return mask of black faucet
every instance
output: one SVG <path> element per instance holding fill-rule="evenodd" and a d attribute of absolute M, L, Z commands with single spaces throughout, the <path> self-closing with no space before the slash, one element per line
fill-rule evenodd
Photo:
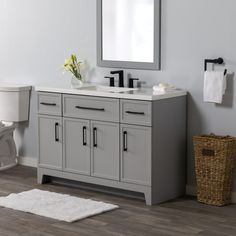
<path fill-rule="evenodd" d="M 116 71 L 111 71 L 110 74 L 118 74 L 119 76 L 119 87 L 124 87 L 124 71 L 122 70 L 118 70 Z"/>

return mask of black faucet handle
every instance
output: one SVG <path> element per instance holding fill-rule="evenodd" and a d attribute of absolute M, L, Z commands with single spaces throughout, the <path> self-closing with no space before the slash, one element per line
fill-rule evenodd
<path fill-rule="evenodd" d="M 128 88 L 134 88 L 134 82 L 135 80 L 139 80 L 139 78 L 129 78 L 128 81 Z"/>
<path fill-rule="evenodd" d="M 115 71 L 111 71 L 110 74 L 115 75 L 113 74 L 118 74 L 119 76 L 119 87 L 124 87 L 124 71 L 122 70 L 117 70 Z"/>
<path fill-rule="evenodd" d="M 115 86 L 115 82 L 114 79 L 115 81 L 114 77 L 105 76 L 104 78 L 106 78 L 110 79 L 109 87 L 110 85 L 110 87 L 114 87 Z"/>

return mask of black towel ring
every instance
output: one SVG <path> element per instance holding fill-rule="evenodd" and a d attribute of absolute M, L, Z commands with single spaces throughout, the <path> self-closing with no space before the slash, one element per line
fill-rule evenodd
<path fill-rule="evenodd" d="M 204 68 L 206 72 L 207 70 L 207 65 L 208 63 L 217 64 L 221 65 L 225 63 L 224 62 L 223 58 L 219 57 L 221 58 L 213 59 L 205 59 L 204 64 Z M 224 70 L 224 75 L 228 74 L 227 73 L 227 69 Z"/>

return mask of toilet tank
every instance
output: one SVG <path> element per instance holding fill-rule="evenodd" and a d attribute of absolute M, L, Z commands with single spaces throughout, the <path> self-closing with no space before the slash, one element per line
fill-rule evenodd
<path fill-rule="evenodd" d="M 0 82 L 0 121 L 5 121 L 18 122 L 27 121 L 29 118 L 29 105 L 31 86 L 18 85 L 10 84 L 1 84 Z"/>

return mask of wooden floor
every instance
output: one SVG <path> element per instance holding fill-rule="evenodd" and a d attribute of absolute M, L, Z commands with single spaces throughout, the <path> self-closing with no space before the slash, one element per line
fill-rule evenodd
<path fill-rule="evenodd" d="M 19 192 L 36 188 L 74 195 L 87 198 L 104 201 L 119 205 L 120 209 L 89 218 L 75 223 L 66 223 L 34 215 L 8 209 L 0 208 L 0 236 L 14 236 L 18 235 L 33 236 L 78 236 L 82 235 L 103 236 L 109 235 L 110 236 L 132 235 L 136 236 L 147 235 L 171 235 L 175 236 L 208 235 L 220 236 L 229 235 L 236 235 L 236 206 L 233 205 L 221 208 L 213 207 L 197 203 L 195 199 L 191 198 L 184 198 L 165 203 L 158 206 L 148 207 L 142 201 L 100 193 L 93 191 L 80 190 L 77 188 L 67 187 L 55 184 L 37 185 L 36 180 L 36 171 L 34 168 L 22 167 L 17 167 L 8 171 L 0 172 L 0 196 L 4 196 L 14 192 Z"/>

